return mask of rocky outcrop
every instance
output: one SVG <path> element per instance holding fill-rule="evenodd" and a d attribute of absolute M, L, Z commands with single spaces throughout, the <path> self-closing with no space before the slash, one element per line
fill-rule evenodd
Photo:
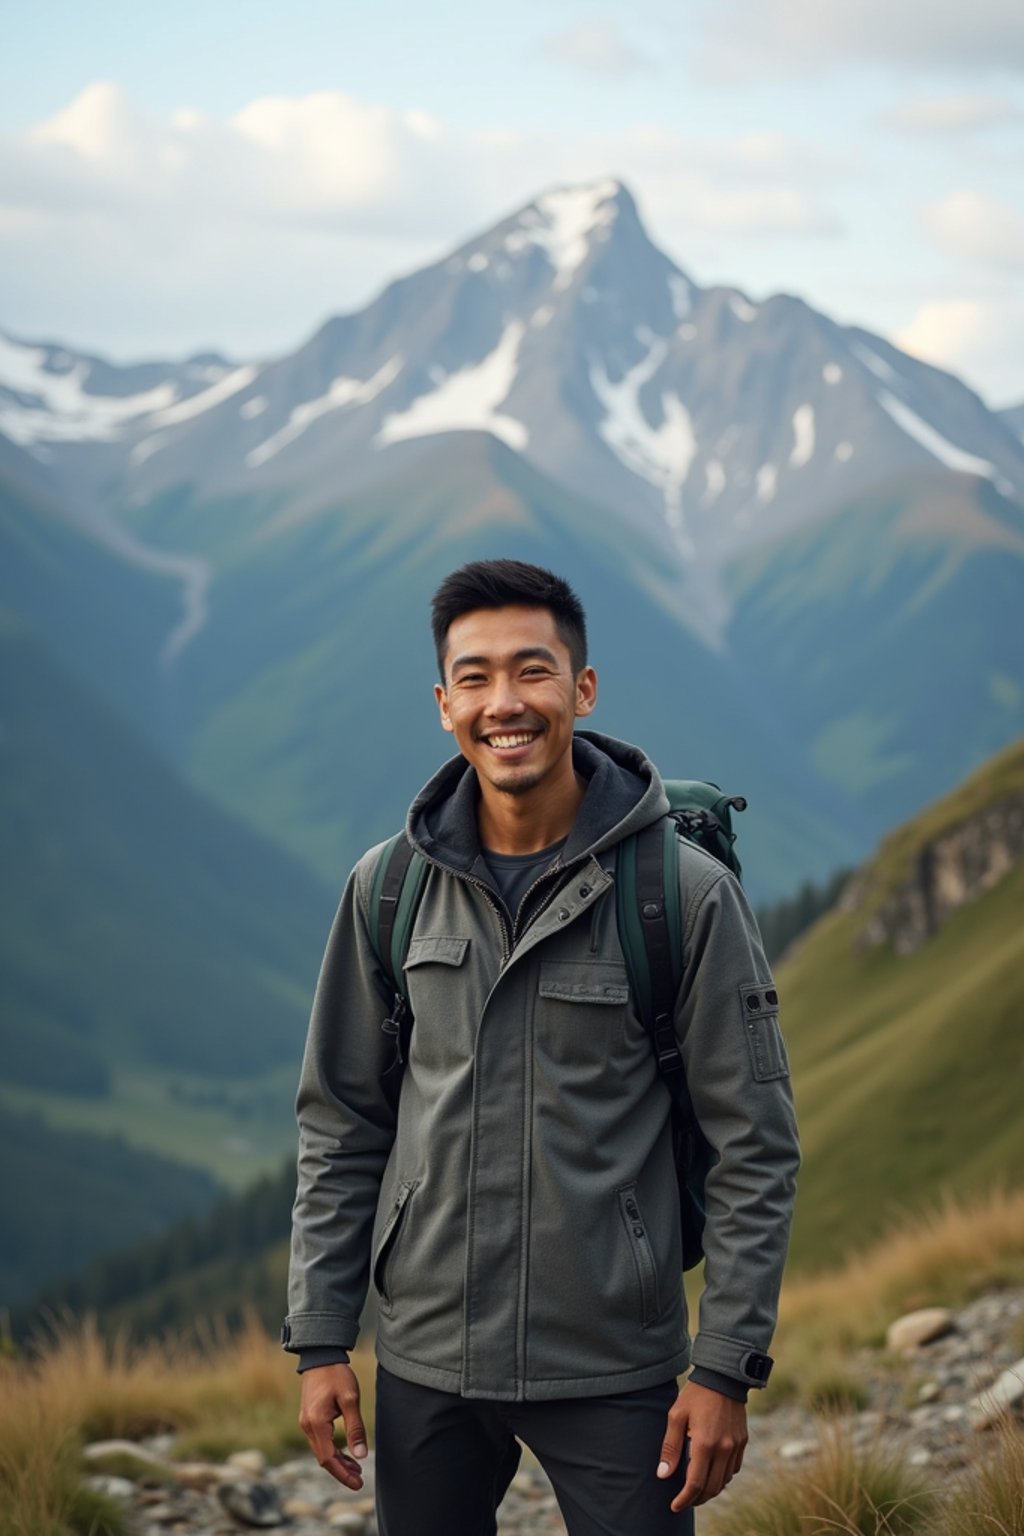
<path fill-rule="evenodd" d="M 908 955 L 921 948 L 957 910 L 978 899 L 1004 877 L 1024 855 L 1024 793 L 1002 800 L 927 843 L 917 854 L 911 875 L 887 895 L 872 912 L 858 939 L 863 950 L 888 943 L 897 954 Z M 871 873 L 870 869 L 849 884 L 840 902 L 841 909 L 854 912 L 871 903 Z"/>

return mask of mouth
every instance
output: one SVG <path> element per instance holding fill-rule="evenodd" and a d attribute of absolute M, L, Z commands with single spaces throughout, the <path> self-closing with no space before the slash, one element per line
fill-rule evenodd
<path fill-rule="evenodd" d="M 518 752 L 528 748 L 541 733 L 536 730 L 520 730 L 507 732 L 495 732 L 481 738 L 487 747 L 494 752 L 504 755 Z"/>

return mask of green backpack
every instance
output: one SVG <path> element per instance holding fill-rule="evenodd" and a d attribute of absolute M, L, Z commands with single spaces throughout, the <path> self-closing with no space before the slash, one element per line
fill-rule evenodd
<path fill-rule="evenodd" d="M 693 1268 L 703 1258 L 704 1185 L 714 1157 L 694 1114 L 673 1026 L 674 1001 L 682 978 L 682 916 L 678 884 L 676 842 L 680 835 L 699 846 L 741 877 L 730 812 L 746 810 L 746 799 L 722 794 L 718 786 L 704 781 L 667 780 L 664 784 L 671 808 L 665 818 L 624 839 L 618 848 L 616 895 L 618 933 L 639 1012 L 651 1036 L 657 1067 L 671 1095 L 674 1156 L 679 1187 L 684 1271 Z M 394 1005 L 381 1027 L 394 1039 L 394 1056 L 382 1080 L 391 1102 L 396 1105 L 413 1025 L 403 966 L 429 865 L 400 832 L 385 843 L 375 868 L 370 905 L 370 940 L 382 968 L 394 989 Z"/>

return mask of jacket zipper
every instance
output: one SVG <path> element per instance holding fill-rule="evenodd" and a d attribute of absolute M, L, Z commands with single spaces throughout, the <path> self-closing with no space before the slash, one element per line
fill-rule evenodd
<path fill-rule="evenodd" d="M 634 1184 L 618 1191 L 620 1210 L 630 1241 L 640 1293 L 642 1325 L 645 1329 L 656 1320 L 659 1314 L 657 1294 L 657 1274 L 650 1242 L 636 1198 Z"/>

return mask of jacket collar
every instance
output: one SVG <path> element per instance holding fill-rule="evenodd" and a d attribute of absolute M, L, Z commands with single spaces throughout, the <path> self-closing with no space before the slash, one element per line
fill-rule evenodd
<path fill-rule="evenodd" d="M 657 770 L 639 748 L 596 732 L 580 730 L 573 737 L 573 761 L 576 771 L 587 780 L 587 789 L 560 860 L 562 866 L 601 852 L 668 812 L 668 802 Z M 478 782 L 476 773 L 461 755 L 447 761 L 425 786 L 410 807 L 406 829 L 412 844 L 430 858 L 457 872 L 468 873 L 481 855 L 477 827 Z"/>

